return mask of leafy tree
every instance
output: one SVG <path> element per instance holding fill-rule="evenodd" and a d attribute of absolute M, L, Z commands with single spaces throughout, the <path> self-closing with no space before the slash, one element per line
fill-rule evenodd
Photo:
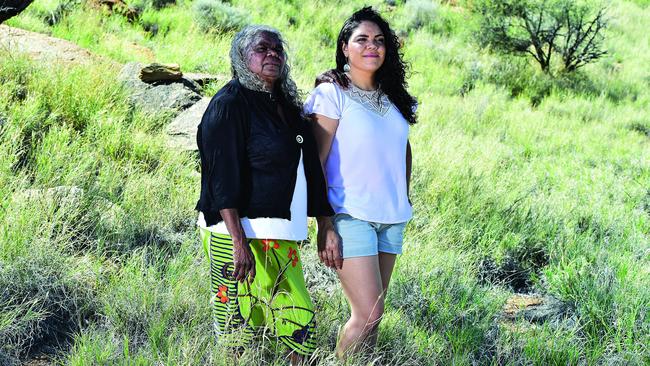
<path fill-rule="evenodd" d="M 482 16 L 478 39 L 485 46 L 489 46 L 499 51 L 516 55 L 531 55 L 537 62 L 545 73 L 550 73 L 552 61 L 556 55 L 561 58 L 563 70 L 570 73 L 607 53 L 602 47 L 604 32 L 608 24 L 605 7 L 574 0 L 482 0 L 476 5 Z"/>

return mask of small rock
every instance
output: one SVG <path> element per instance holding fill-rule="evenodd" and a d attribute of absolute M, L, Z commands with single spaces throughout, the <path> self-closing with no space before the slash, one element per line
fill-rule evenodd
<path fill-rule="evenodd" d="M 148 83 L 152 83 L 158 81 L 162 81 L 179 80 L 183 77 L 183 73 L 180 70 L 180 66 L 177 64 L 168 64 L 152 63 L 145 66 L 140 70 L 139 76 L 140 80 Z"/>
<path fill-rule="evenodd" d="M 169 136 L 168 144 L 170 147 L 179 149 L 185 151 L 194 151 L 198 150 L 196 139 L 197 128 L 205 111 L 207 108 L 211 99 L 210 97 L 205 97 L 188 109 L 179 114 L 166 128 L 166 132 Z"/>

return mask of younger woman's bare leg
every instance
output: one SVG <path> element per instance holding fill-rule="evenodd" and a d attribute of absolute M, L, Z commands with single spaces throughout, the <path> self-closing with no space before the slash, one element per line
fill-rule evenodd
<path fill-rule="evenodd" d="M 397 255 L 383 252 L 379 252 L 378 258 L 379 266 L 379 270 L 382 283 L 382 287 L 383 299 L 385 299 L 387 295 L 387 292 L 392 274 L 396 261 Z M 374 348 L 377 340 L 378 331 L 378 327 L 374 327 L 368 337 L 367 344 L 369 347 Z"/>
<path fill-rule="evenodd" d="M 349 353 L 357 350 L 377 327 L 383 314 L 384 306 L 383 287 L 378 256 L 371 256 L 346 258 L 341 269 L 337 271 L 344 293 L 348 300 L 351 310 L 351 316 L 340 333 L 336 352 L 338 357 L 344 357 Z"/>

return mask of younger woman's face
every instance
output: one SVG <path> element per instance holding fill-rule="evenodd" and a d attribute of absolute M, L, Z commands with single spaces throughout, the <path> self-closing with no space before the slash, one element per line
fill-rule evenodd
<path fill-rule="evenodd" d="M 362 21 L 359 25 L 353 32 L 346 44 L 341 45 L 344 54 L 347 58 L 351 70 L 355 69 L 362 71 L 374 73 L 381 67 L 384 61 L 386 52 L 385 37 L 378 25 L 370 21 Z"/>

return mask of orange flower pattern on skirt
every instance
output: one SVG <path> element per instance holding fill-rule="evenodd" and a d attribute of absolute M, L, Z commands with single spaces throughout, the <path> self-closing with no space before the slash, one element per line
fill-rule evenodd
<path fill-rule="evenodd" d="M 218 297 L 221 303 L 225 303 L 229 301 L 227 294 L 228 289 L 227 286 L 222 285 L 220 286 L 219 287 L 219 291 L 216 296 L 217 297 Z"/>
<path fill-rule="evenodd" d="M 212 233 L 204 229 L 200 229 L 202 241 L 210 259 L 211 287 L 214 329 L 218 339 L 226 346 L 235 347 L 244 347 L 252 341 L 258 328 L 265 327 L 275 334 L 278 340 L 300 355 L 311 355 L 316 348 L 314 333 L 316 327 L 313 304 L 305 285 L 300 258 L 299 249 L 296 242 L 276 239 L 247 239 L 254 256 L 257 275 L 252 283 L 239 283 L 232 276 L 234 265 L 232 238 L 227 235 Z"/>

